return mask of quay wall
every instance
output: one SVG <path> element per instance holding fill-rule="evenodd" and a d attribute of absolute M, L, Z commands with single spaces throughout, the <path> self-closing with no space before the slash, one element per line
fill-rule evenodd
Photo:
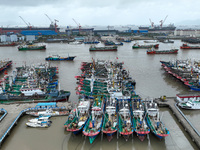
<path fill-rule="evenodd" d="M 200 150 L 200 135 L 198 131 L 187 118 L 178 107 L 177 104 L 177 102 L 175 102 L 175 97 L 167 97 L 166 100 L 162 100 L 159 98 L 154 100 L 158 103 L 159 108 L 160 107 L 169 107 L 172 112 L 175 116 L 180 124 L 183 126 L 184 130 L 188 133 L 192 140 L 198 147 Z"/>

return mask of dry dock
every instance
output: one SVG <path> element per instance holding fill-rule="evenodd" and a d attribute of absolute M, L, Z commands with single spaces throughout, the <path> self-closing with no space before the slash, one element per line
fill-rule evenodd
<path fill-rule="evenodd" d="M 177 106 L 176 104 L 177 102 L 175 101 L 175 97 L 168 97 L 164 100 L 159 99 L 161 98 L 155 99 L 155 100 L 161 108 L 162 107 L 169 107 L 172 112 L 178 120 L 185 130 L 190 136 L 193 142 L 194 141 L 195 143 L 198 147 L 200 150 L 200 136 L 199 132 L 195 129 L 191 123 L 185 116 L 182 112 Z"/>
<path fill-rule="evenodd" d="M 0 107 L 1 108 L 5 109 L 7 111 L 7 115 L 1 120 L 0 125 L 0 145 L 1 147 L 2 143 L 5 139 L 10 133 L 12 129 L 17 123 L 19 118 L 24 115 L 27 109 L 30 108 L 35 108 L 35 107 L 37 103 L 27 103 L 25 104 L 1 104 Z M 63 107 L 61 108 L 65 107 L 67 110 L 71 110 L 71 103 L 67 102 L 62 102 L 64 103 L 57 103 L 57 106 L 58 108 Z"/>

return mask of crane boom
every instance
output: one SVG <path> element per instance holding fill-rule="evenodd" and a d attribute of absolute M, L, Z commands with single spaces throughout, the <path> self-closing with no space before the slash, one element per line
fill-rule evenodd
<path fill-rule="evenodd" d="M 50 21 L 52 25 L 53 23 L 53 22 L 50 17 L 46 14 L 45 14 Z"/>
<path fill-rule="evenodd" d="M 79 33 L 80 35 L 81 26 L 79 22 L 78 24 L 74 18 L 72 18 L 73 20 L 77 25 L 79 29 Z"/>
<path fill-rule="evenodd" d="M 28 27 L 29 27 L 30 22 L 29 24 L 20 16 L 19 16 Z"/>

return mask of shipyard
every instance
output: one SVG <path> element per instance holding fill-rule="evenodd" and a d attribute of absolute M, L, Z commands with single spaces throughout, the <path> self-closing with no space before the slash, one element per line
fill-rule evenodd
<path fill-rule="evenodd" d="M 200 11 L 196 8 L 198 1 L 190 4 L 184 1 L 184 5 L 188 7 L 188 12 L 183 14 L 181 9 L 173 2 L 157 3 L 153 0 L 148 1 L 146 6 L 141 2 L 125 2 L 113 1 L 112 6 L 103 2 L 82 2 L 78 0 L 70 2 L 61 1 L 48 3 L 35 1 L 35 3 L 22 1 L 17 4 L 9 0 L 0 6 L 5 13 L 1 14 L 0 29 L 0 49 L 1 53 L 0 64 L 0 149 L 5 150 L 18 149 L 22 150 L 45 149 L 53 150 L 57 149 L 66 150 L 75 149 L 79 150 L 114 149 L 124 150 L 129 149 L 141 150 L 154 149 L 186 150 L 191 149 L 200 149 L 200 112 L 200 51 L 200 28 L 196 14 Z M 153 9 L 157 4 L 157 10 Z M 148 8 L 148 13 L 144 13 Z"/>

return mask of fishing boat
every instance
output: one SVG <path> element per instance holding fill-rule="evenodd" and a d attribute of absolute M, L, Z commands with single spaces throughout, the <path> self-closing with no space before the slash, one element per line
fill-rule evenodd
<path fill-rule="evenodd" d="M 97 44 L 101 42 L 98 41 L 85 41 L 84 44 Z"/>
<path fill-rule="evenodd" d="M 105 109 L 104 118 L 102 132 L 107 135 L 107 138 L 109 142 L 113 139 L 113 136 L 115 132 L 116 134 L 118 127 L 117 129 L 118 124 L 118 120 L 116 119 L 118 119 L 117 110 L 117 104 L 116 100 L 112 97 L 108 100 L 106 100 L 106 105 Z"/>
<path fill-rule="evenodd" d="M 40 117 L 28 120 L 28 122 L 34 123 L 41 122 L 39 123 L 44 122 L 46 121 L 48 123 L 52 123 L 52 121 L 48 119 L 52 116 L 38 116 Z"/>
<path fill-rule="evenodd" d="M 70 114 L 65 124 L 64 123 L 65 130 L 71 132 L 76 135 L 82 132 L 83 128 L 84 127 L 86 123 L 89 118 L 90 114 L 90 100 L 81 100 L 78 105 L 78 107 L 73 110 Z"/>
<path fill-rule="evenodd" d="M 19 52 L 20 51 L 33 50 L 46 50 L 46 45 L 40 45 L 42 46 L 36 45 L 22 45 L 18 47 Z"/>
<path fill-rule="evenodd" d="M 0 61 L 0 72 L 2 72 L 6 69 L 12 65 L 12 61 Z M 3 73 L 6 74 L 7 74 L 7 72 Z"/>
<path fill-rule="evenodd" d="M 83 133 L 84 135 L 89 137 L 90 144 L 92 144 L 95 139 L 101 131 L 103 122 L 103 114 L 104 104 L 103 100 L 99 97 L 95 99 L 93 105 L 91 109 L 91 114 L 83 130 Z"/>
<path fill-rule="evenodd" d="M 157 43 L 159 41 L 155 40 L 145 40 L 144 43 Z"/>
<path fill-rule="evenodd" d="M 119 110 L 118 115 L 119 115 L 118 119 L 119 123 L 118 131 L 120 134 L 120 135 L 124 137 L 127 142 L 128 140 L 130 135 L 132 135 L 134 131 L 132 123 L 130 108 L 130 104 L 129 104 L 128 100 L 124 100 L 121 102 L 122 101 L 118 101 L 119 105 Z"/>
<path fill-rule="evenodd" d="M 188 101 L 184 103 L 180 103 L 178 104 L 181 108 L 185 109 L 189 109 L 194 110 L 200 109 L 200 100 L 198 99 L 194 99 L 192 100 L 188 100 Z"/>
<path fill-rule="evenodd" d="M 192 62 L 191 60 L 177 60 L 175 61 L 166 62 L 164 61 L 159 61 L 162 63 L 162 67 L 164 68 L 166 72 L 176 78 L 182 82 L 192 90 L 196 91 L 200 91 L 200 87 L 199 72 L 199 62 L 197 61 Z"/>
<path fill-rule="evenodd" d="M 53 56 L 49 56 L 45 58 L 45 60 L 50 61 L 73 61 L 76 56 L 60 57 L 62 56 L 56 55 L 51 55 Z"/>
<path fill-rule="evenodd" d="M 200 100 L 200 95 L 198 94 L 177 94 L 176 97 L 176 101 L 178 101 L 180 103 L 185 103 L 190 100 L 198 100 L 196 101 Z"/>
<path fill-rule="evenodd" d="M 68 100 L 70 95 L 70 91 L 66 91 L 57 89 L 58 81 L 54 79 L 54 77 L 58 72 L 58 71 L 57 67 L 52 67 L 44 65 L 39 65 L 41 66 L 28 66 L 18 67 L 14 69 L 11 75 L 7 75 L 6 73 L 0 82 L 0 103 L 27 102 L 57 102 L 66 101 Z"/>
<path fill-rule="evenodd" d="M 152 101 L 146 101 L 145 104 L 147 116 L 146 114 L 146 120 L 147 124 L 149 127 L 152 133 L 161 140 L 162 139 L 165 137 L 169 136 L 169 130 L 166 128 L 161 120 L 159 113 L 159 110 L 157 106 L 157 103 L 156 103 Z"/>
<path fill-rule="evenodd" d="M 200 49 L 200 46 L 192 46 L 187 44 L 183 44 L 183 45 L 179 47 L 182 49 Z"/>
<path fill-rule="evenodd" d="M 40 128 L 45 128 L 50 127 L 51 124 L 50 123 L 46 121 L 41 121 L 43 122 L 28 122 L 25 124 L 29 127 Z"/>
<path fill-rule="evenodd" d="M 164 43 L 174 43 L 174 41 L 167 39 L 162 41 Z"/>
<path fill-rule="evenodd" d="M 117 51 L 117 46 L 107 47 L 109 46 L 104 47 L 100 47 L 92 46 L 89 48 L 89 51 Z"/>
<path fill-rule="evenodd" d="M 148 51 L 147 49 L 147 54 L 177 54 L 178 53 L 178 49 L 162 50 L 149 49 Z"/>
<path fill-rule="evenodd" d="M 131 47 L 134 49 L 144 48 L 142 49 L 150 48 L 158 48 L 159 46 L 159 44 L 147 45 L 140 45 L 137 43 L 136 43 Z"/>
<path fill-rule="evenodd" d="M 145 120 L 146 116 L 147 113 L 145 113 L 144 104 L 144 103 L 138 100 L 136 101 L 132 101 L 132 105 L 133 117 L 132 115 L 133 121 L 132 119 L 133 123 L 133 127 L 135 131 L 135 132 L 140 140 L 143 141 L 150 132 L 150 129 L 147 124 Z"/>
<path fill-rule="evenodd" d="M 26 114 L 34 116 L 62 116 L 70 114 L 69 113 L 69 111 L 64 110 L 60 111 L 56 111 L 51 109 L 47 109 L 44 111 L 32 111 L 26 112 Z"/>

